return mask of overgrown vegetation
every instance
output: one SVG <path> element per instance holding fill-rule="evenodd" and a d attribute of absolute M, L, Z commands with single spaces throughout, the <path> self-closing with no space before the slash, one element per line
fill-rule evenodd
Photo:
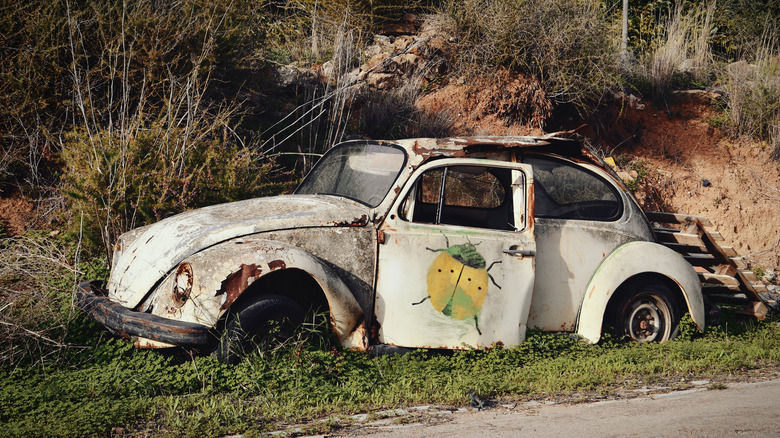
<path fill-rule="evenodd" d="M 334 414 L 332 421 L 305 426 L 322 434 L 352 423 L 345 415 L 416 404 L 463 405 L 468 402 L 467 392 L 470 388 L 488 399 L 544 399 L 573 396 L 605 396 L 647 385 L 686 387 L 685 379 L 694 380 L 780 365 L 780 329 L 775 321 L 743 325 L 732 320 L 730 325 L 711 328 L 705 336 L 684 329 L 682 339 L 659 345 L 621 344 L 608 340 L 599 345 L 586 345 L 570 337 L 532 332 L 526 342 L 512 349 L 498 347 L 485 351 L 457 351 L 448 354 L 422 351 L 407 355 L 372 358 L 361 352 L 311 349 L 300 343 L 256 356 L 236 366 L 221 364 L 213 357 L 176 358 L 153 351 L 139 351 L 120 341 L 103 341 L 77 352 L 70 359 L 71 366 L 54 364 L 45 374 L 28 368 L 5 369 L 0 380 L 0 436 L 91 436 L 113 432 L 186 436 L 217 436 L 240 433 L 252 435 Z M 94 342 L 94 338 L 80 338 L 78 342 Z"/>
<path fill-rule="evenodd" d="M 528 74 L 540 81 L 544 89 L 557 103 L 572 103 L 581 110 L 590 111 L 596 107 L 604 95 L 618 85 L 615 31 L 604 8 L 599 2 L 586 0 L 569 1 L 559 0 L 550 1 L 540 0 L 521 2 L 509 2 L 498 0 L 451 0 L 444 3 L 444 9 L 453 22 L 451 32 L 455 39 L 455 69 L 468 76 L 490 73 L 502 66 Z"/>

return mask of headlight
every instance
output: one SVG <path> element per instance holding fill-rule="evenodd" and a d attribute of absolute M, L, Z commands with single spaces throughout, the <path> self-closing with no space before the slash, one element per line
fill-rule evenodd
<path fill-rule="evenodd" d="M 174 279 L 172 292 L 173 294 L 173 302 L 179 307 L 183 306 L 189 298 L 192 289 L 193 281 L 193 273 L 190 263 L 185 262 L 180 264 L 178 268 Z"/>

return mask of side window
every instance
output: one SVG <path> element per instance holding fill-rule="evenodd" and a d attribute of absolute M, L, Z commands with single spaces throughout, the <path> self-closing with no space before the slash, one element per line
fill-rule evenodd
<path fill-rule="evenodd" d="M 565 161 L 542 157 L 527 157 L 524 162 L 533 166 L 535 199 L 535 217 L 606 221 L 617 220 L 622 214 L 622 201 L 613 186 L 594 173 Z"/>
<path fill-rule="evenodd" d="M 514 224 L 510 181 L 511 175 L 510 169 L 475 166 L 451 166 L 432 169 L 423 174 L 417 181 L 415 187 L 404 202 L 402 218 L 413 222 L 456 225 L 483 228 L 514 230 Z"/>

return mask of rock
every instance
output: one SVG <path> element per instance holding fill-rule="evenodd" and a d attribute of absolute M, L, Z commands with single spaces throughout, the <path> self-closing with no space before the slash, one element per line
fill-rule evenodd
<path fill-rule="evenodd" d="M 418 19 L 416 15 L 411 13 L 405 13 L 402 19 L 404 23 L 416 25 L 418 24 Z"/>
<path fill-rule="evenodd" d="M 381 69 L 380 65 L 391 56 L 387 53 L 382 52 L 370 58 L 368 62 L 361 68 L 364 71 L 368 71 L 377 70 Z"/>
<path fill-rule="evenodd" d="M 702 180 L 702 185 L 705 187 L 710 187 L 712 185 L 710 181 L 708 179 L 704 178 Z"/>
<path fill-rule="evenodd" d="M 281 65 L 273 69 L 273 79 L 277 86 L 284 88 L 311 81 L 316 79 L 316 74 L 309 70 L 300 70 L 294 67 Z"/>
<path fill-rule="evenodd" d="M 400 36 L 396 38 L 393 44 L 394 52 L 403 52 L 414 42 L 414 38 L 405 34 L 404 36 Z"/>
<path fill-rule="evenodd" d="M 631 178 L 634 179 L 638 178 L 638 172 L 635 170 L 632 169 L 628 172 Z"/>
<path fill-rule="evenodd" d="M 409 53 L 394 57 L 393 60 L 397 65 L 400 70 L 403 74 L 410 74 L 414 72 L 421 62 L 421 58 L 419 56 Z"/>
<path fill-rule="evenodd" d="M 370 45 L 364 50 L 363 55 L 366 58 L 370 58 L 382 52 L 383 51 L 379 45 L 373 44 L 371 45 Z"/>
<path fill-rule="evenodd" d="M 726 69 L 731 77 L 739 79 L 747 79 L 751 78 L 755 76 L 758 70 L 758 65 L 750 64 L 743 60 L 738 61 L 727 65 Z"/>
<path fill-rule="evenodd" d="M 321 69 L 321 73 L 326 82 L 331 82 L 329 81 L 335 80 L 334 75 L 334 64 L 332 60 L 322 63 Z"/>
<path fill-rule="evenodd" d="M 767 269 L 764 274 L 763 278 L 767 281 L 771 283 L 774 283 L 777 277 L 776 272 L 772 269 Z"/>
<path fill-rule="evenodd" d="M 383 90 L 391 88 L 397 85 L 399 81 L 397 75 L 389 73 L 372 73 L 368 75 L 368 83 L 369 87 L 378 90 Z"/>
<path fill-rule="evenodd" d="M 384 35 L 376 34 L 374 37 L 374 46 L 377 46 L 380 50 L 384 52 L 390 52 L 394 50 L 393 42 L 388 36 Z"/>

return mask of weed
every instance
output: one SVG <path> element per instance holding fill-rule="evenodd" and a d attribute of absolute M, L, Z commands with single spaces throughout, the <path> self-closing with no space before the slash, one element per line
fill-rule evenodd
<path fill-rule="evenodd" d="M 712 327 L 704 335 L 692 336 L 689 321 L 683 318 L 679 339 L 662 344 L 622 344 L 606 337 L 599 345 L 588 345 L 568 336 L 529 331 L 527 342 L 512 348 L 498 347 L 482 351 L 466 350 L 440 353 L 422 350 L 402 356 L 370 357 L 364 353 L 334 349 L 323 351 L 304 346 L 280 349 L 253 356 L 236 366 L 224 365 L 211 356 L 183 360 L 154 351 L 139 351 L 119 340 L 101 341 L 89 349 L 77 351 L 78 359 L 46 371 L 23 367 L 0 376 L 0 419 L 7 427 L 0 434 L 61 436 L 105 434 L 117 426 L 130 434 L 152 434 L 169 433 L 186 436 L 216 436 L 240 433 L 261 434 L 290 423 L 314 424 L 303 429 L 323 434 L 341 427 L 341 421 L 311 423 L 312 419 L 338 412 L 346 415 L 368 411 L 375 418 L 400 405 L 426 404 L 467 405 L 469 388 L 488 399 L 503 397 L 542 397 L 592 391 L 608 395 L 618 387 L 639 387 L 681 375 L 711 376 L 769 364 L 780 364 L 780 328 L 773 321 L 744 325 L 736 323 Z"/>
<path fill-rule="evenodd" d="M 723 390 L 728 388 L 728 386 L 722 383 L 716 382 L 714 382 L 707 386 L 707 389 L 712 390 Z"/>

